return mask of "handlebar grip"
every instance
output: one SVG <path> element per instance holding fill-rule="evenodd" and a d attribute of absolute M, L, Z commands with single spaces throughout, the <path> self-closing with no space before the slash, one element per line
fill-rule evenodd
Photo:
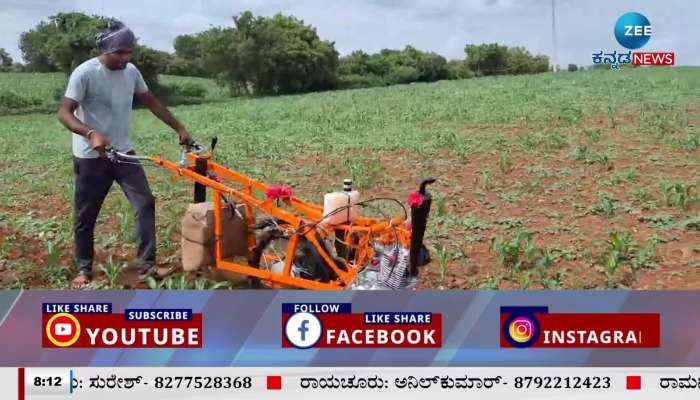
<path fill-rule="evenodd" d="M 190 137 L 188 140 L 184 141 L 181 140 L 179 144 L 185 146 L 191 146 L 194 142 Z"/>

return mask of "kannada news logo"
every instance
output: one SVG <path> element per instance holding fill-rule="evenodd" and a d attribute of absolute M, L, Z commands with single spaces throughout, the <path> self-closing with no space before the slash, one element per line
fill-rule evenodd
<path fill-rule="evenodd" d="M 441 314 L 429 312 L 377 312 L 351 313 L 351 303 L 283 303 L 282 308 L 282 348 L 290 348 L 307 349 L 317 347 L 356 348 L 428 348 L 441 346 Z"/>
<path fill-rule="evenodd" d="M 202 347 L 202 313 L 193 313 L 191 309 L 127 309 L 122 313 L 112 313 L 112 303 L 42 303 L 42 347 L 51 348 L 191 348 Z"/>
<path fill-rule="evenodd" d="M 547 306 L 535 307 L 501 307 L 500 314 L 501 329 L 500 346 L 506 348 L 523 348 L 532 347 L 555 348 L 593 348 L 597 347 L 612 348 L 649 348 L 660 347 L 660 315 L 651 313 L 646 314 L 638 313 L 550 313 Z"/>
<path fill-rule="evenodd" d="M 592 59 L 594 64 L 610 64 L 612 69 L 619 69 L 620 65 L 629 64 L 637 66 L 669 66 L 675 64 L 675 53 L 666 51 L 646 51 L 648 52 L 633 51 L 641 48 L 647 44 L 650 40 L 653 32 L 651 23 L 647 17 L 640 13 L 636 12 L 628 12 L 619 17 L 614 26 L 614 35 L 618 43 L 628 50 L 619 52 L 616 50 L 607 54 L 602 50 L 592 54 Z"/>

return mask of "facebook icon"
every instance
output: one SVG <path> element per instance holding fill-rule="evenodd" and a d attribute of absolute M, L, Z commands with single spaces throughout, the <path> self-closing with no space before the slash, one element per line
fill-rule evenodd
<path fill-rule="evenodd" d="M 309 320 L 303 320 L 301 323 L 301 325 L 298 330 L 301 334 L 301 340 L 302 342 L 306 340 L 306 333 L 309 329 L 307 327 Z"/>
<path fill-rule="evenodd" d="M 322 332 L 322 326 L 320 321 L 316 315 L 305 312 L 294 313 L 286 322 L 285 327 L 285 335 L 288 342 L 295 347 L 301 349 L 307 349 L 313 347 L 320 340 Z"/>

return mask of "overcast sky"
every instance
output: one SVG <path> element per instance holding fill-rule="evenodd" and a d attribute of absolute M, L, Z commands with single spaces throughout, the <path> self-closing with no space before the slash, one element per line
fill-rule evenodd
<path fill-rule="evenodd" d="M 21 56 L 18 46 L 19 35 L 57 12 L 77 11 L 119 18 L 134 30 L 141 43 L 162 50 L 173 51 L 172 42 L 177 35 L 197 32 L 213 26 L 230 26 L 233 16 L 250 9 L 254 14 L 267 16 L 279 13 L 295 16 L 316 27 L 321 38 L 335 42 L 336 49 L 343 55 L 357 49 L 372 52 L 385 48 L 402 48 L 408 44 L 423 50 L 434 51 L 450 59 L 464 57 L 463 49 L 466 43 L 496 42 L 513 46 L 524 46 L 533 53 L 553 55 L 551 23 L 551 0 L 261 0 L 0 0 L 0 45 L 18 60 Z M 614 22 L 622 14 L 629 11 L 641 12 L 650 20 L 653 31 L 651 41 L 641 50 L 676 51 L 676 65 L 700 65 L 700 2 L 692 0 L 643 0 L 637 1 L 615 0 L 555 0 L 559 63 L 564 66 L 570 63 L 591 65 L 591 52 L 623 50 L 613 37 Z"/>

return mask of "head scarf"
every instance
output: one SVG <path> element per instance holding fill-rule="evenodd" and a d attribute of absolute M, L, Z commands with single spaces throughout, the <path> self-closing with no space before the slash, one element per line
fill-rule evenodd
<path fill-rule="evenodd" d="M 130 29 L 120 22 L 116 22 L 106 31 L 99 33 L 96 38 L 99 47 L 102 53 L 112 53 L 121 50 L 133 50 L 135 43 L 135 35 Z"/>

